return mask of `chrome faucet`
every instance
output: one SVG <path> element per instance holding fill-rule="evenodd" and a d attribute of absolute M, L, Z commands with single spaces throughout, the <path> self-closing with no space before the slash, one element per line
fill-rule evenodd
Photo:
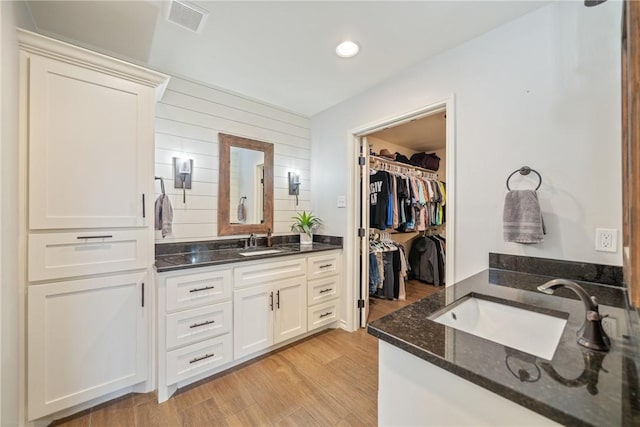
<path fill-rule="evenodd" d="M 586 316 L 584 323 L 578 332 L 578 344 L 592 350 L 607 351 L 610 349 L 610 340 L 603 329 L 601 321 L 606 316 L 602 316 L 599 312 L 597 299 L 593 296 L 591 296 L 580 286 L 576 283 L 572 281 L 564 279 L 554 279 L 543 284 L 537 287 L 538 290 L 547 294 L 553 294 L 556 289 L 562 287 L 568 288 L 575 292 L 580 298 L 585 306 Z"/>
<path fill-rule="evenodd" d="M 267 247 L 272 247 L 272 232 L 271 228 L 268 228 L 266 236 L 267 244 L 266 242 Z"/>
<path fill-rule="evenodd" d="M 255 233 L 251 233 L 248 239 L 248 244 L 250 248 L 258 247 L 257 246 L 257 239 Z"/>

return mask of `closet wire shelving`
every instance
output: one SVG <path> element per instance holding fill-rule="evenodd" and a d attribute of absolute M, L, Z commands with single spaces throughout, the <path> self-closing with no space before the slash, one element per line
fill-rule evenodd
<path fill-rule="evenodd" d="M 380 170 L 393 171 L 406 174 L 410 174 L 416 176 L 420 176 L 427 179 L 438 180 L 438 173 L 432 170 L 426 169 L 400 162 L 399 162 L 383 157 L 371 155 L 369 156 L 370 168 Z"/>

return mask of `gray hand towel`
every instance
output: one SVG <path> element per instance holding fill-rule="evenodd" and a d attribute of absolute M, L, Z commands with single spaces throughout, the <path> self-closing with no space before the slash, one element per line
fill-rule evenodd
<path fill-rule="evenodd" d="M 246 208 L 244 204 L 246 197 L 242 196 L 244 197 L 241 197 L 237 208 L 237 218 L 238 222 L 243 223 L 246 221 Z"/>
<path fill-rule="evenodd" d="M 544 224 L 539 203 L 536 192 L 532 190 L 512 190 L 506 193 L 503 214 L 503 222 L 504 240 L 507 242 L 526 243 L 526 244 L 543 242 L 545 231 Z"/>
<path fill-rule="evenodd" d="M 162 231 L 162 235 L 163 239 L 167 234 L 172 234 L 172 228 L 173 212 L 169 197 L 165 194 L 161 194 L 155 201 L 154 229 Z"/>

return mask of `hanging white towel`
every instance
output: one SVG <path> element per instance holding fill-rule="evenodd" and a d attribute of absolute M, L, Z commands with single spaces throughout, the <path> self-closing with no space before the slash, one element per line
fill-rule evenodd
<path fill-rule="evenodd" d="M 532 190 L 511 190 L 506 193 L 503 214 L 503 224 L 504 240 L 507 242 L 512 242 L 529 244 L 542 242 L 544 238 L 545 229 L 540 207 L 536 192 Z"/>
<path fill-rule="evenodd" d="M 166 194 L 162 194 L 155 200 L 155 229 L 160 230 L 163 238 L 168 234 L 172 234 L 172 228 L 173 212 L 171 203 L 169 198 Z"/>

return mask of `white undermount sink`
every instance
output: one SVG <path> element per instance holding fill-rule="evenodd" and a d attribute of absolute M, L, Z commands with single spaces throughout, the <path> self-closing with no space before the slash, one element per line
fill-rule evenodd
<path fill-rule="evenodd" d="M 453 328 L 548 360 L 552 359 L 568 319 L 559 316 L 566 313 L 560 313 L 556 316 L 513 306 L 498 302 L 494 298 L 486 299 L 481 295 L 472 294 L 459 300 L 450 307 L 436 313 L 430 319 Z"/>
<path fill-rule="evenodd" d="M 240 255 L 245 256 L 253 256 L 271 254 L 282 252 L 282 250 L 278 249 L 266 249 L 264 250 L 256 250 L 244 252 L 239 252 Z"/>

